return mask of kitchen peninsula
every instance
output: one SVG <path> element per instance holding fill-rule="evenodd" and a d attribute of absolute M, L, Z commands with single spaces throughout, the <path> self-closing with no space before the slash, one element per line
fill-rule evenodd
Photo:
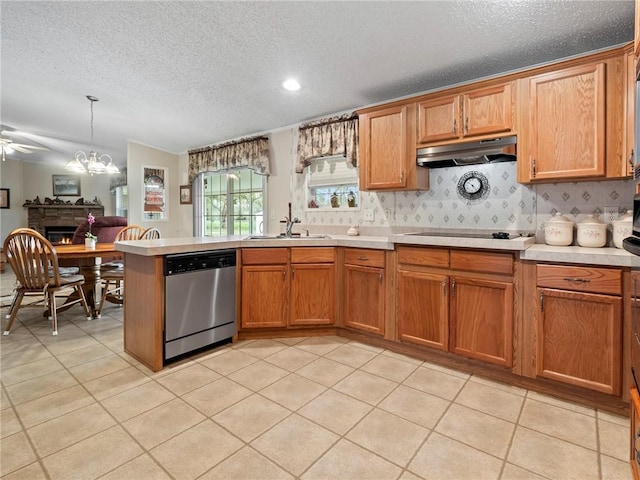
<path fill-rule="evenodd" d="M 552 247 L 535 243 L 534 237 L 516 237 L 508 240 L 487 238 L 463 238 L 421 235 L 394 234 L 385 236 L 328 236 L 249 240 L 244 237 L 193 237 L 116 243 L 116 248 L 125 254 L 125 298 L 124 333 L 125 351 L 154 371 L 163 369 L 164 285 L 163 261 L 165 255 L 229 249 L 237 249 L 236 284 L 238 338 L 255 338 L 336 334 L 455 368 L 475 372 L 496 380 L 553 394 L 568 399 L 620 413 L 628 409 L 627 386 L 622 375 L 628 349 L 621 333 L 629 328 L 630 313 L 621 307 L 623 294 L 629 287 L 630 267 L 637 264 L 636 257 L 623 250 L 612 248 Z M 546 284 L 542 274 L 557 266 L 569 268 L 569 274 L 591 276 L 580 295 L 606 293 L 610 299 L 610 324 L 598 330 L 597 342 L 608 341 L 604 357 L 596 360 L 604 365 L 593 376 L 572 363 L 567 371 L 551 362 L 551 353 L 537 332 L 545 328 L 538 315 L 537 290 L 552 286 L 549 296 L 560 286 Z M 283 303 L 286 312 L 277 326 L 243 323 L 242 299 L 257 293 L 243 290 L 243 276 L 255 270 L 251 259 L 264 258 L 267 252 L 282 254 L 282 260 L 273 260 L 272 265 L 287 287 Z M 297 320 L 293 311 L 297 293 L 293 293 L 298 277 L 324 271 L 320 281 L 330 286 L 333 302 L 329 318 Z M 425 321 L 426 326 L 407 320 L 429 312 L 411 305 L 441 297 L 443 291 L 446 303 L 433 315 L 439 325 Z M 588 362 L 589 348 L 574 344 L 561 346 L 582 353 Z M 593 308 L 591 304 L 580 302 L 581 318 Z M 492 318 L 490 329 L 474 317 Z M 490 306 L 489 314 L 478 313 L 479 304 Z M 361 315 L 368 308 L 376 308 L 378 315 Z M 273 294 L 260 305 L 277 300 Z"/>

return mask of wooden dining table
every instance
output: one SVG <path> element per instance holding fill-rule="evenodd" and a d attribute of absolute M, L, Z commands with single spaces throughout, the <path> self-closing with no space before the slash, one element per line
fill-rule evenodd
<path fill-rule="evenodd" d="M 97 318 L 98 305 L 96 297 L 96 287 L 100 282 L 101 265 L 105 260 L 110 261 L 124 258 L 122 252 L 116 251 L 114 243 L 97 243 L 94 249 L 87 248 L 84 244 L 72 244 L 58 245 L 54 246 L 59 262 L 63 259 L 65 265 L 73 264 L 79 268 L 79 272 L 85 277 L 85 281 L 83 289 L 93 318 Z M 65 309 L 63 305 L 60 309 Z"/>

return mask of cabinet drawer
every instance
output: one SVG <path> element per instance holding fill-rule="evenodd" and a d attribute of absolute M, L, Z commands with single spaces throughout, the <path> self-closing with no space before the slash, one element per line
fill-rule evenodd
<path fill-rule="evenodd" d="M 543 265 L 537 265 L 537 285 L 543 287 L 584 292 L 590 292 L 615 295 L 620 295 L 622 288 L 622 272 L 618 269 L 604 268 L 585 266 Z"/>
<path fill-rule="evenodd" d="M 345 264 L 367 266 L 384 268 L 385 264 L 385 254 L 384 250 L 363 249 L 351 248 L 345 248 L 345 258 L 344 260 Z"/>
<path fill-rule="evenodd" d="M 513 275 L 513 271 L 514 259 L 512 253 L 501 253 L 463 250 L 452 250 L 450 254 L 451 269 L 458 270 L 497 274 Z"/>
<path fill-rule="evenodd" d="M 411 264 L 432 267 L 445 268 L 449 268 L 449 250 L 445 248 L 434 248 L 406 247 L 402 246 L 398 248 L 398 263 L 403 264 Z"/>
<path fill-rule="evenodd" d="M 291 248 L 291 263 L 330 263 L 334 262 L 334 256 L 335 249 L 332 247 L 301 247 L 297 248 Z"/>
<path fill-rule="evenodd" d="M 288 248 L 250 248 L 248 249 L 242 249 L 242 261 L 244 265 L 252 265 L 281 264 L 286 264 L 288 260 Z"/>

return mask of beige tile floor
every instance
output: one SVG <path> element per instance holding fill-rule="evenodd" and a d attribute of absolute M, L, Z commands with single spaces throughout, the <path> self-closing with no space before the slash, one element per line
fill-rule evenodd
<path fill-rule="evenodd" d="M 60 315 L 59 336 L 54 337 L 38 310 L 24 310 L 10 336 L 1 338 L 1 474 L 3 479 L 293 479 L 628 479 L 628 419 L 561 401 L 522 389 L 505 386 L 339 337 L 322 337 L 245 341 L 191 358 L 154 374 L 123 352 L 122 308 L 109 305 L 100 320 L 86 321 L 77 307 Z"/>

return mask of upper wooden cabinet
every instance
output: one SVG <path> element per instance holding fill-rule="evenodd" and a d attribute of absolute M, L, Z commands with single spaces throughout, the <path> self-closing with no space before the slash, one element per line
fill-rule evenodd
<path fill-rule="evenodd" d="M 561 178 L 592 177 L 603 177 L 605 173 L 605 64 L 601 62 L 594 64 L 570 68 L 533 77 L 529 80 L 530 134 L 530 143 L 525 148 L 525 155 L 529 161 L 529 180 L 557 180 Z"/>
<path fill-rule="evenodd" d="M 618 55 L 547 72 L 522 80 L 523 100 L 520 104 L 522 125 L 518 133 L 518 182 L 525 183 L 577 180 L 617 179 L 627 177 L 629 173 L 624 141 L 627 122 L 625 100 L 627 96 L 626 56 Z"/>
<path fill-rule="evenodd" d="M 454 95 L 447 95 L 429 99 L 418 103 L 418 144 L 438 143 L 461 140 L 473 137 L 513 131 L 512 111 L 513 107 L 512 86 L 510 82 L 501 85 L 478 89 Z"/>
<path fill-rule="evenodd" d="M 635 159 L 635 102 L 636 86 L 635 63 L 634 51 L 630 47 L 626 55 L 626 92 L 625 115 L 625 131 L 624 150 L 623 157 L 626 161 L 627 176 L 633 176 L 633 171 Z"/>
<path fill-rule="evenodd" d="M 415 103 L 410 103 L 363 110 L 358 112 L 359 118 L 359 170 L 360 190 L 409 190 L 428 189 L 429 171 L 416 166 L 415 113 Z"/>
<path fill-rule="evenodd" d="M 634 35 L 634 50 L 636 59 L 640 58 L 640 0 L 635 0 L 635 12 Z"/>

